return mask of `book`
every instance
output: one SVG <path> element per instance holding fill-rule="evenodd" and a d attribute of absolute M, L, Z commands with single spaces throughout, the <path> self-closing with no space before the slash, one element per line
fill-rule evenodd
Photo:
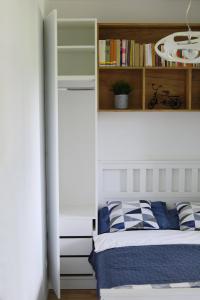
<path fill-rule="evenodd" d="M 105 56 L 106 50 L 105 50 L 106 48 L 106 41 L 104 40 L 99 40 L 99 64 L 101 65 L 105 65 L 106 61 L 106 54 Z"/>
<path fill-rule="evenodd" d="M 123 39 L 122 42 L 121 52 L 122 60 L 121 58 L 122 62 L 121 65 L 124 66 L 126 66 L 126 50 L 127 52 L 126 47 L 126 40 Z"/>
<path fill-rule="evenodd" d="M 152 66 L 155 67 L 156 65 L 156 58 L 155 45 L 153 42 L 151 45 L 152 59 Z"/>
<path fill-rule="evenodd" d="M 130 66 L 130 62 L 131 50 L 131 40 L 127 40 L 127 66 Z"/>
<path fill-rule="evenodd" d="M 119 66 L 121 65 L 121 41 L 120 40 L 116 40 L 116 65 Z"/>
<path fill-rule="evenodd" d="M 166 66 L 166 62 L 165 62 L 164 58 L 161 58 L 161 66 L 164 67 Z M 164 45 L 161 45 L 161 52 L 164 52 Z"/>
<path fill-rule="evenodd" d="M 105 57 L 106 55 L 106 61 L 105 62 L 106 64 L 110 64 L 110 41 L 108 38 L 106 41 L 106 52 Z"/>
<path fill-rule="evenodd" d="M 139 67 L 140 65 L 140 47 L 139 43 L 135 43 L 134 56 L 134 61 L 135 61 L 134 65 L 135 67 Z"/>
<path fill-rule="evenodd" d="M 140 51 L 139 60 L 140 64 L 139 62 L 140 67 L 143 67 L 144 65 L 144 48 L 143 44 L 140 44 Z"/>

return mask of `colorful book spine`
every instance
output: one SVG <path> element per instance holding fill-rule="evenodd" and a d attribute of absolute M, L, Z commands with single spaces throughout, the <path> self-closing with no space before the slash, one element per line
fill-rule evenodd
<path fill-rule="evenodd" d="M 121 54 L 121 41 L 120 40 L 116 40 L 116 65 L 119 66 L 121 65 L 121 56 L 120 58 Z"/>
<path fill-rule="evenodd" d="M 136 67 L 139 67 L 140 65 L 140 47 L 139 43 L 135 43 L 135 47 L 134 56 L 135 60 L 134 58 L 135 62 L 134 66 Z"/>
<path fill-rule="evenodd" d="M 106 61 L 106 41 L 104 40 L 99 40 L 99 64 L 101 65 L 105 65 Z"/>
<path fill-rule="evenodd" d="M 143 44 L 139 44 L 141 45 L 138 47 L 140 47 L 139 62 L 139 66 L 142 67 L 144 66 L 144 48 Z"/>
<path fill-rule="evenodd" d="M 152 67 L 155 67 L 156 65 L 156 55 L 155 48 L 155 44 L 153 44 L 155 43 L 151 44 L 151 48 L 152 58 Z"/>
<path fill-rule="evenodd" d="M 121 50 L 122 60 L 122 66 L 126 66 L 126 40 L 122 40 L 122 46 Z"/>
<path fill-rule="evenodd" d="M 134 40 L 118 39 L 108 39 L 104 40 L 99 40 L 99 52 L 98 50 L 99 64 L 101 66 L 105 66 L 140 67 L 146 66 L 147 67 L 175 67 L 186 66 L 183 64 L 178 62 L 178 63 L 167 61 L 159 56 L 155 51 L 155 44 L 153 43 L 143 44 L 139 43 Z M 181 50 L 177 50 L 177 57 L 183 57 L 183 54 Z M 164 51 L 163 45 L 161 45 L 160 50 Z M 190 66 L 196 66 L 191 64 Z"/>
<path fill-rule="evenodd" d="M 106 42 L 106 64 L 110 64 L 110 40 L 107 39 Z"/>

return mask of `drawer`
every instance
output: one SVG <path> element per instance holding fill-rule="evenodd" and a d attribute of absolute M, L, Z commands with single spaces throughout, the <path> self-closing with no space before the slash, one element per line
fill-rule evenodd
<path fill-rule="evenodd" d="M 93 274 L 93 270 L 91 266 L 88 261 L 88 258 L 86 257 L 61 257 L 60 259 L 61 267 L 60 265 L 61 274 L 91 274 L 91 275 Z"/>
<path fill-rule="evenodd" d="M 61 238 L 60 241 L 60 255 L 88 255 L 91 253 L 92 249 L 92 239 L 90 238 Z"/>
<path fill-rule="evenodd" d="M 93 227 L 92 224 L 92 219 L 85 218 L 79 219 L 81 218 L 67 218 L 66 216 L 62 215 L 60 217 L 60 236 L 92 236 Z"/>

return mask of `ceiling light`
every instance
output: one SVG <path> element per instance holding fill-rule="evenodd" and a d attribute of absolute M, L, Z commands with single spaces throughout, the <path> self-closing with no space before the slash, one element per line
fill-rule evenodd
<path fill-rule="evenodd" d="M 197 64 L 195 63 L 200 63 L 200 32 L 198 31 L 192 31 L 189 24 L 188 17 L 192 2 L 192 0 L 190 0 L 187 8 L 186 15 L 186 21 L 188 29 L 188 31 L 184 32 L 177 32 L 163 38 L 156 43 L 155 48 L 156 53 L 162 58 L 168 61 L 174 62 L 185 63 L 192 63 Z"/>

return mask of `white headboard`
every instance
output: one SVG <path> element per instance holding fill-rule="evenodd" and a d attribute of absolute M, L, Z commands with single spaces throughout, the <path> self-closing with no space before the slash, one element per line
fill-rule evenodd
<path fill-rule="evenodd" d="M 179 200 L 190 200 L 195 201 L 200 200 L 200 161 L 99 161 L 99 201 L 98 206 L 100 207 L 104 205 L 108 199 L 121 199 L 130 198 L 137 199 L 162 200 L 172 204 Z"/>

